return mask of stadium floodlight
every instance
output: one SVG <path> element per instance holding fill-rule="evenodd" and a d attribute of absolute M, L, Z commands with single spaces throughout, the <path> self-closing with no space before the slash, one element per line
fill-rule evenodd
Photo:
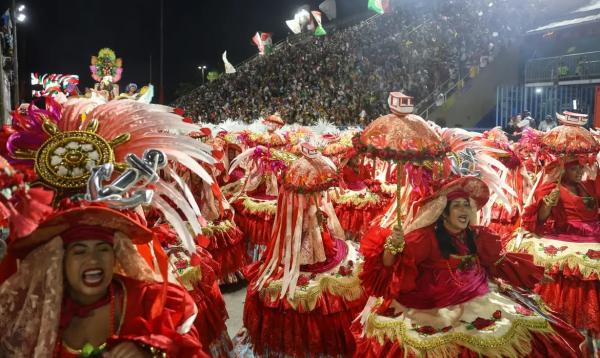
<path fill-rule="evenodd" d="M 574 98 L 572 102 L 573 104 L 573 110 L 577 110 L 577 100 L 575 99 Z"/>
<path fill-rule="evenodd" d="M 26 6 L 23 4 L 19 5 L 19 6 L 17 10 L 19 12 L 23 12 L 25 10 Z"/>
<path fill-rule="evenodd" d="M 543 90 L 542 89 L 541 87 L 537 87 L 535 90 L 536 95 L 537 94 L 541 94 Z"/>
<path fill-rule="evenodd" d="M 16 17 L 17 21 L 20 22 L 24 22 L 26 19 L 27 18 L 25 14 L 23 13 L 19 13 Z"/>

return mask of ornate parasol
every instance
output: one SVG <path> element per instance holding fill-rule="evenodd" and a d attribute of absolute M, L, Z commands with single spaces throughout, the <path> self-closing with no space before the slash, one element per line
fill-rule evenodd
<path fill-rule="evenodd" d="M 387 100 L 392 113 L 378 118 L 367 127 L 362 133 L 355 136 L 353 140 L 357 151 L 366 153 L 384 160 L 397 162 L 397 213 L 398 225 L 401 226 L 401 202 L 400 193 L 403 171 L 403 164 L 409 162 L 417 164 L 443 158 L 447 150 L 440 137 L 420 116 L 412 114 L 413 105 L 412 98 L 399 92 L 392 92 Z"/>

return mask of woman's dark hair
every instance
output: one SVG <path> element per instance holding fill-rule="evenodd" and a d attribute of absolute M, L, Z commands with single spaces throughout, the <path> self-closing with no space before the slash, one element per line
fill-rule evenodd
<path fill-rule="evenodd" d="M 451 254 L 458 254 L 457 248 L 452 244 L 452 238 L 450 234 L 444 226 L 443 221 L 443 215 L 441 214 L 436 223 L 435 230 L 435 234 L 439 249 L 442 255 L 447 260 Z M 469 249 L 470 254 L 476 254 L 475 234 L 471 228 L 467 227 L 465 231 L 466 233 L 466 243 Z M 450 203 L 449 201 L 444 211 L 447 216 L 449 213 Z"/>

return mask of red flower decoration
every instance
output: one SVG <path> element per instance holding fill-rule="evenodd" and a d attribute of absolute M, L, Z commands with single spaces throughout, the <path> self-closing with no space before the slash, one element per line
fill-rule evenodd
<path fill-rule="evenodd" d="M 470 323 L 475 328 L 479 330 L 486 328 L 494 324 L 495 321 L 479 317 Z"/>
<path fill-rule="evenodd" d="M 501 319 L 502 315 L 502 312 L 500 310 L 496 310 L 493 314 L 493 318 L 496 320 L 497 320 Z"/>
<path fill-rule="evenodd" d="M 586 254 L 586 256 L 592 259 L 599 260 L 600 258 L 600 250 L 597 250 L 589 249 Z"/>
<path fill-rule="evenodd" d="M 567 249 L 567 246 L 562 246 L 559 248 L 556 247 L 552 245 L 544 247 L 543 248 L 544 253 L 545 253 L 552 256 L 556 255 L 559 252 L 561 252 Z"/>
<path fill-rule="evenodd" d="M 309 278 L 301 274 L 297 281 L 298 286 L 307 286 L 309 284 L 310 280 Z"/>
<path fill-rule="evenodd" d="M 422 334 L 431 335 L 437 333 L 437 329 L 431 326 L 421 326 L 417 328 L 416 329 L 417 332 Z"/>
<path fill-rule="evenodd" d="M 342 276 L 347 276 L 351 274 L 352 273 L 352 269 L 345 266 L 340 266 L 338 270 L 338 274 Z"/>
<path fill-rule="evenodd" d="M 452 326 L 447 326 L 443 328 L 442 329 L 441 331 L 445 333 L 450 331 L 452 328 Z"/>

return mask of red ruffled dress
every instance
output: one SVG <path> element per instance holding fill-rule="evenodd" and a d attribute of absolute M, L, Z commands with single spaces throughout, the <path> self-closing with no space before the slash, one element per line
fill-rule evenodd
<path fill-rule="evenodd" d="M 389 200 L 370 190 L 366 182 L 369 178 L 369 174 L 363 169 L 357 174 L 352 168 L 345 166 L 342 171 L 342 179 L 340 185 L 343 190 L 341 195 L 334 199 L 334 208 L 340 224 L 346 233 L 346 237 L 355 240 L 359 240 L 371 225 L 374 219 L 382 214 Z"/>
<path fill-rule="evenodd" d="M 263 182 L 255 191 L 244 196 L 232 203 L 236 213 L 234 218 L 236 223 L 244 235 L 248 242 L 248 253 L 253 261 L 257 261 L 264 251 L 270 240 L 271 232 L 275 218 L 277 197 L 265 193 L 266 187 Z"/>
<path fill-rule="evenodd" d="M 196 252 L 190 256 L 182 246 L 175 232 L 166 223 L 152 228 L 153 232 L 168 256 L 170 263 L 169 267 L 172 271 L 174 280 L 181 282 L 192 298 L 197 308 L 197 313 L 194 325 L 199 333 L 199 337 L 205 352 L 214 358 L 221 357 L 225 358 L 229 356 L 233 348 L 225 323 L 228 318 L 224 300 L 218 284 L 218 274 L 220 265 L 203 248 L 198 248 Z"/>
<path fill-rule="evenodd" d="M 360 277 L 367 292 L 374 296 L 383 296 L 383 300 L 367 306 L 361 318 L 352 325 L 357 346 L 355 357 L 416 357 L 420 356 L 437 357 L 518 356 L 541 357 L 578 357 L 578 347 L 583 339 L 575 330 L 558 320 L 551 323 L 526 305 L 498 293 L 494 285 L 488 283 L 488 276 L 504 279 L 516 287 L 533 287 L 543 275 L 543 268 L 533 264 L 530 255 L 515 253 L 502 254 L 502 246 L 499 237 L 482 228 L 475 228 L 477 253 L 471 256 L 463 237 L 458 236 L 451 238 L 459 254 L 444 258 L 439 250 L 433 225 L 407 233 L 405 248 L 391 267 L 384 266 L 382 260 L 384 240 L 392 233 L 389 229 L 372 228 L 361 243 L 361 251 L 366 258 Z"/>
<path fill-rule="evenodd" d="M 341 240 L 333 240 L 326 228 L 322 230 L 322 237 L 327 260 L 316 264 L 302 266 L 297 288 L 293 298 L 287 296 L 283 297 L 269 288 L 270 284 L 276 286 L 277 282 L 269 282 L 266 288 L 259 290 L 256 287 L 261 262 L 255 262 L 244 272 L 249 282 L 244 309 L 244 326 L 253 351 L 260 356 L 277 357 L 350 357 L 354 350 L 354 339 L 350 331 L 351 323 L 364 307 L 366 299 L 357 276 L 358 254 L 351 245 Z M 326 283 L 330 289 L 322 288 Z"/>
<path fill-rule="evenodd" d="M 535 255 L 537 259 L 549 269 L 554 281 L 538 286 L 537 291 L 547 304 L 560 314 L 563 318 L 578 329 L 587 330 L 594 339 L 600 339 L 600 283 L 599 279 L 600 253 L 600 220 L 598 215 L 597 188 L 598 183 L 589 181 L 581 183 L 584 190 L 590 197 L 580 197 L 572 193 L 564 186 L 560 186 L 560 198 L 557 206 L 552 209 L 550 216 L 543 225 L 537 222 L 537 213 L 544 197 L 556 187 L 556 183 L 547 183 L 536 190 L 534 204 L 526 208 L 522 223 L 526 229 L 540 236 L 531 242 L 529 246 L 521 244 L 521 248 L 525 247 Z"/>
<path fill-rule="evenodd" d="M 197 330 L 192 323 L 196 310 L 190 297 L 181 287 L 171 284 L 167 285 L 163 308 L 156 313 L 155 303 L 160 300 L 165 288 L 163 284 L 143 282 L 121 276 L 115 275 L 111 288 L 112 296 L 108 304 L 113 305 L 114 319 L 111 335 L 107 341 L 105 351 L 109 350 L 122 342 L 131 341 L 141 345 L 152 347 L 165 353 L 169 357 L 189 357 L 206 358 L 210 357 L 202 349 Z M 73 358 L 80 356 L 81 352 L 69 348 L 63 342 L 59 331 L 54 357 Z M 68 313 L 63 308 L 61 315 L 62 321 Z"/>

